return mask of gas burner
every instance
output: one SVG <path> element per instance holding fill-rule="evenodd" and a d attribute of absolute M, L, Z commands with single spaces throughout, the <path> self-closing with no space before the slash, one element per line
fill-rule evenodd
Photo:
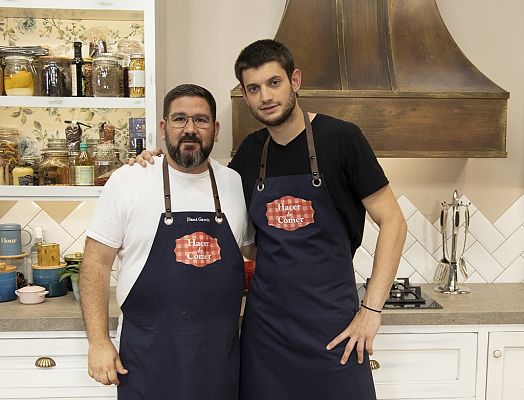
<path fill-rule="evenodd" d="M 406 308 L 417 308 L 421 309 L 434 308 L 432 309 L 442 308 L 442 306 L 431 298 L 423 293 L 420 286 L 411 285 L 408 278 L 397 278 L 393 283 L 390 291 L 389 296 L 386 300 L 384 307 L 385 309 Z M 369 277 L 365 283 L 358 289 L 358 293 L 361 304 L 369 281 Z"/>

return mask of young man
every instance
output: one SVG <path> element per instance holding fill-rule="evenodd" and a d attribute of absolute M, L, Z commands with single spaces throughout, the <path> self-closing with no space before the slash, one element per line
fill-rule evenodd
<path fill-rule="evenodd" d="M 104 188 L 87 233 L 85 253 L 80 274 L 82 306 L 89 343 L 89 374 L 100 383 L 118 385 L 118 397 L 127 400 L 150 399 L 208 399 L 232 400 L 238 397 L 239 353 L 238 320 L 244 285 L 243 259 L 239 247 L 244 244 L 247 219 L 240 178 L 237 173 L 208 158 L 219 131 L 214 97 L 205 89 L 195 85 L 181 85 L 170 91 L 164 99 L 164 111 L 160 126 L 168 151 L 161 163 L 147 169 L 124 167 L 114 173 Z M 108 336 L 108 316 L 109 276 L 114 259 L 118 254 L 121 264 L 118 275 L 117 301 L 123 311 L 119 326 L 120 345 L 118 352 Z"/>
<path fill-rule="evenodd" d="M 358 127 L 353 124 L 324 115 L 304 112 L 297 101 L 297 93 L 301 84 L 301 70 L 295 69 L 292 54 L 284 45 L 273 40 L 260 40 L 243 49 L 234 65 L 244 98 L 253 115 L 267 127 L 249 135 L 240 146 L 229 166 L 241 174 L 249 216 L 256 229 L 256 271 L 253 278 L 244 315 L 241 339 L 241 400 L 291 399 L 312 400 L 375 400 L 375 392 L 367 355 L 373 353 L 372 344 L 381 323 L 380 313 L 396 273 L 406 233 L 406 224 L 386 178 L 369 145 Z M 371 279 L 362 306 L 358 302 L 352 259 L 361 243 L 366 210 L 380 228 Z M 151 160 L 150 154 L 144 154 L 147 160 Z"/>

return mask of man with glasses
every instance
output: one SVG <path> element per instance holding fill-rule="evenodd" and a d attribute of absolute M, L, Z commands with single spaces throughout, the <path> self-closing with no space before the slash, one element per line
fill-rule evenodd
<path fill-rule="evenodd" d="M 209 158 L 220 127 L 216 117 L 216 103 L 210 92 L 198 85 L 179 85 L 165 96 L 163 118 L 159 124 L 168 152 L 159 163 L 148 169 L 124 167 L 115 172 L 104 187 L 87 233 L 85 252 L 80 273 L 81 301 L 89 344 L 88 366 L 90 375 L 100 383 L 118 385 L 118 398 L 129 400 L 147 399 L 230 400 L 238 398 L 239 354 L 238 319 L 244 284 L 243 259 L 239 248 L 246 244 L 247 215 L 239 174 Z M 110 270 L 116 256 L 120 259 L 116 296 L 122 312 L 118 327 L 119 351 L 115 348 L 108 335 L 108 307 Z"/>

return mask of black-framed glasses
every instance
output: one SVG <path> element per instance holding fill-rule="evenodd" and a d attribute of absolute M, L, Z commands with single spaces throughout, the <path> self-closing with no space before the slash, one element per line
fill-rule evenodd
<path fill-rule="evenodd" d="M 168 124 L 171 128 L 184 128 L 190 119 L 191 119 L 196 128 L 205 129 L 209 128 L 212 124 L 212 119 L 210 116 L 203 114 L 196 115 L 174 114 L 170 114 L 165 119 Z"/>

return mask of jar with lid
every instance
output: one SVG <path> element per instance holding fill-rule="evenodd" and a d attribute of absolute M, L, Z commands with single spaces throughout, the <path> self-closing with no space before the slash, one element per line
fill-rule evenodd
<path fill-rule="evenodd" d="M 36 184 L 35 179 L 35 167 L 37 164 L 37 157 L 33 156 L 24 156 L 20 158 L 20 163 L 13 169 L 12 174 L 13 186 L 33 186 Z"/>
<path fill-rule="evenodd" d="M 0 63 L 0 96 L 4 94 L 4 81 L 3 70 L 1 62 Z"/>
<path fill-rule="evenodd" d="M 39 186 L 52 185 L 69 185 L 68 151 L 65 147 L 61 149 L 47 149 L 43 151 L 43 159 L 40 165 L 39 178 Z"/>
<path fill-rule="evenodd" d="M 72 93 L 72 78 L 70 64 L 71 66 L 71 59 L 66 57 L 43 56 L 37 58 L 35 62 L 36 76 L 36 82 L 35 95 L 59 97 L 70 97 Z"/>
<path fill-rule="evenodd" d="M 85 58 L 84 60 L 83 71 L 83 75 L 84 83 L 83 81 L 84 89 L 84 93 L 85 97 L 93 97 L 92 79 L 93 63 L 93 62 L 92 58 Z"/>
<path fill-rule="evenodd" d="M 100 56 L 93 59 L 92 84 L 93 93 L 94 97 L 119 97 L 121 92 L 121 78 L 122 80 L 121 68 L 116 58 L 111 56 Z"/>
<path fill-rule="evenodd" d="M 134 97 L 145 97 L 145 62 L 144 55 L 140 53 L 135 53 L 130 55 L 129 74 L 129 96 L 133 98 Z"/>
<path fill-rule="evenodd" d="M 5 185 L 12 184 L 11 172 L 20 161 L 19 144 L 19 131 L 15 128 L 0 128 L 0 159 L 2 160 L 0 172 L 0 184 Z"/>
<path fill-rule="evenodd" d="M 22 56 L 8 56 L 4 58 L 5 67 L 4 74 L 4 87 L 5 91 L 8 96 L 32 96 L 34 93 L 34 83 L 35 71 L 32 64 L 32 57 Z"/>
<path fill-rule="evenodd" d="M 120 161 L 117 158 L 116 153 L 114 147 L 112 143 L 99 143 L 96 150 L 95 165 L 95 186 L 102 186 L 106 183 L 110 176 L 118 167 L 122 165 Z"/>

